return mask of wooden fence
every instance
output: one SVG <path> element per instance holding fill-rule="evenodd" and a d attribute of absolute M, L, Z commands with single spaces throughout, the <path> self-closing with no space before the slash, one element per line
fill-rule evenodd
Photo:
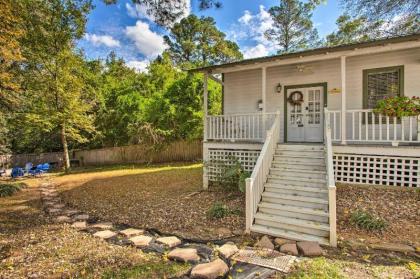
<path fill-rule="evenodd" d="M 162 148 L 157 150 L 145 145 L 134 145 L 88 150 L 74 150 L 70 152 L 70 159 L 79 161 L 82 166 L 106 165 L 113 164 L 136 163 L 145 163 L 176 162 L 202 160 L 202 144 L 200 140 L 192 141 L 180 141 L 172 143 Z M 34 163 L 34 165 L 47 162 L 54 162 L 58 167 L 62 166 L 63 158 L 61 152 L 51 152 L 53 153 L 30 154 L 0 155 L 0 166 L 5 165 L 10 167 L 17 166 L 23 167 L 28 162 Z"/>

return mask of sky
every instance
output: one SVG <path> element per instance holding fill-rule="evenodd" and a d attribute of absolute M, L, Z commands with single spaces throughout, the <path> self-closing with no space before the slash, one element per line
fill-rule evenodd
<path fill-rule="evenodd" d="M 120 57 L 124 58 L 128 66 L 140 71 L 146 70 L 148 63 L 165 49 L 163 37 L 168 31 L 154 23 L 152 18 L 146 14 L 141 6 L 132 4 L 132 0 L 119 0 L 115 5 L 105 5 L 102 0 L 94 0 L 93 3 L 95 7 L 89 15 L 86 35 L 78 42 L 78 46 L 83 49 L 87 57 L 92 59 L 105 58 L 112 50 Z M 214 18 L 219 29 L 226 34 L 227 39 L 237 42 L 245 58 L 252 58 L 270 55 L 276 53 L 276 46 L 271 42 L 265 39 L 263 34 L 270 26 L 272 22 L 268 12 L 269 8 L 277 4 L 279 0 L 222 0 L 223 7 L 219 9 L 214 9 L 199 11 L 196 0 L 192 0 L 187 8 L 183 11 L 186 16 L 191 13 L 201 16 L 210 16 Z M 328 0 L 323 4 L 319 5 L 314 12 L 312 20 L 320 36 L 323 37 L 336 30 L 335 22 L 338 16 L 342 14 L 342 10 L 339 4 L 339 0 Z"/>

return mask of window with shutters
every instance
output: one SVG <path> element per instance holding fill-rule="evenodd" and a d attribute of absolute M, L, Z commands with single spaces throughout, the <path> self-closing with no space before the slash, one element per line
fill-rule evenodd
<path fill-rule="evenodd" d="M 371 109 L 376 108 L 377 102 L 388 97 L 401 96 L 403 95 L 403 66 L 397 66 L 393 67 L 363 70 L 363 82 L 364 86 L 363 93 L 364 96 L 363 105 L 365 109 Z"/>

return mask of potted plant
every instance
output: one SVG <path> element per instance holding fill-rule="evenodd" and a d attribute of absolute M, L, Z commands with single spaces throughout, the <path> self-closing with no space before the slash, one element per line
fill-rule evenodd
<path fill-rule="evenodd" d="M 420 97 L 412 96 L 414 97 L 398 96 L 393 97 L 389 97 L 382 100 L 378 102 L 376 107 L 373 112 L 376 113 L 391 117 L 405 117 L 416 116 L 420 115 Z"/>

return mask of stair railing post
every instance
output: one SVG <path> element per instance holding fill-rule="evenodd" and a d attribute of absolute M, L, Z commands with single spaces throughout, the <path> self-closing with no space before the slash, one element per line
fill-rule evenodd
<path fill-rule="evenodd" d="M 245 180 L 246 184 L 246 190 L 245 188 L 246 194 L 246 224 L 245 233 L 249 234 L 250 233 L 253 220 L 253 211 L 254 213 L 253 204 L 253 198 L 252 179 L 250 178 L 248 178 Z"/>

